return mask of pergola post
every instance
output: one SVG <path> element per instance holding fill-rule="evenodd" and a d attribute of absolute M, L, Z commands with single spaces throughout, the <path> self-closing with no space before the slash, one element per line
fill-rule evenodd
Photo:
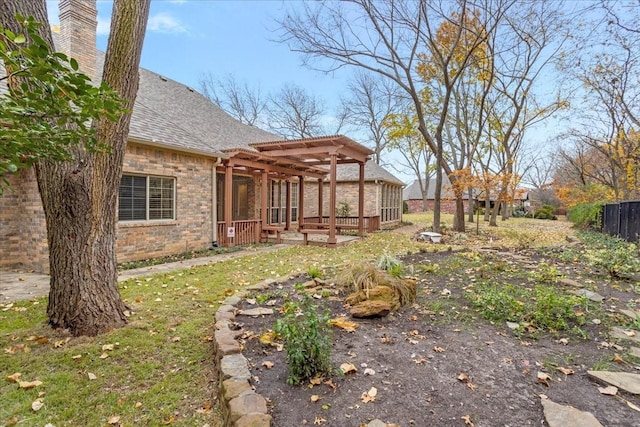
<path fill-rule="evenodd" d="M 232 212 L 233 202 L 233 182 L 232 180 L 233 166 L 231 162 L 226 164 L 225 175 L 225 199 L 224 203 L 225 221 L 225 235 L 224 237 L 225 247 L 230 247 L 233 240 L 233 237 L 229 237 L 229 230 L 233 223 L 232 218 L 233 210 Z"/>
<path fill-rule="evenodd" d="M 321 223 L 323 222 L 323 203 L 324 205 L 323 196 L 324 181 L 321 177 L 318 180 L 318 215 L 319 219 L 318 222 Z"/>
<path fill-rule="evenodd" d="M 360 237 L 364 236 L 364 199 L 365 179 L 365 175 L 364 171 L 365 167 L 365 163 L 361 162 L 363 163 L 359 163 L 359 184 L 358 207 L 358 234 Z"/>
<path fill-rule="evenodd" d="M 261 240 L 264 236 L 263 229 L 268 223 L 268 172 L 263 170 L 261 173 L 261 231 L 260 229 Z"/>
<path fill-rule="evenodd" d="M 298 196 L 298 232 L 300 232 L 304 225 L 304 176 L 300 175 L 299 177 Z"/>
<path fill-rule="evenodd" d="M 290 180 L 287 179 L 286 184 L 286 211 L 285 215 L 286 217 L 285 230 L 289 230 L 291 225 L 291 184 Z"/>
<path fill-rule="evenodd" d="M 336 246 L 337 242 L 336 237 L 336 194 L 337 164 L 337 154 L 333 153 L 330 156 L 330 192 L 329 215 L 329 225 L 327 245 L 330 246 Z"/>

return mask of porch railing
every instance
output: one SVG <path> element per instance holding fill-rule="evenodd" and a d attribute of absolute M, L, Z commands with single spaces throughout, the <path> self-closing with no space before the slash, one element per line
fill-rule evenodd
<path fill-rule="evenodd" d="M 364 230 L 367 232 L 372 232 L 376 231 L 380 229 L 380 216 L 363 216 L 364 224 Z M 356 216 L 349 216 L 347 217 L 336 217 L 336 225 L 340 225 L 357 226 L 359 218 Z M 329 216 L 324 216 L 321 218 L 317 216 L 315 217 L 305 217 L 304 222 L 329 224 Z"/>
<path fill-rule="evenodd" d="M 228 233 L 226 222 L 218 222 L 217 227 L 217 236 L 218 238 L 217 243 L 221 246 L 227 246 L 229 243 L 233 245 L 241 245 L 254 244 L 260 242 L 260 236 L 261 220 L 244 220 L 240 221 L 232 221 L 231 226 L 234 227 L 235 236 L 232 238 L 227 237 Z"/>

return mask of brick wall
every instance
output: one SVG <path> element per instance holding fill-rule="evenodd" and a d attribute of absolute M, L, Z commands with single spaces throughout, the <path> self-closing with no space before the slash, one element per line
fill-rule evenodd
<path fill-rule="evenodd" d="M 382 184 L 371 182 L 365 182 L 364 195 L 364 216 L 379 216 L 381 212 Z M 356 216 L 359 214 L 358 207 L 359 184 L 354 182 L 337 182 L 336 207 L 339 208 L 341 202 L 345 202 L 349 204 L 351 208 L 351 216 Z M 305 217 L 318 216 L 318 183 L 315 181 L 305 181 L 304 208 L 304 213 Z M 330 187 L 328 183 L 324 183 L 323 188 L 323 216 L 329 216 L 329 207 Z M 400 222 L 400 218 L 396 221 L 390 221 L 390 223 L 395 223 Z"/>
<path fill-rule="evenodd" d="M 423 203 L 422 199 L 411 199 L 406 201 L 408 206 L 408 212 L 413 213 L 424 212 Z M 446 199 L 441 201 L 441 213 L 454 214 L 456 207 L 455 200 Z M 428 200 L 427 207 L 428 205 L 428 211 L 433 211 L 434 200 Z M 465 210 L 467 203 L 465 200 Z"/>
<path fill-rule="evenodd" d="M 207 248 L 212 240 L 212 159 L 152 148 L 129 142 L 126 153 L 123 172 L 127 174 L 156 175 L 176 178 L 176 219 L 164 221 L 143 221 L 119 222 L 117 230 L 116 252 L 118 263 L 181 253 L 188 251 Z M 29 170 L 10 177 L 11 189 L 4 192 L 0 199 L 0 268 L 48 272 L 48 256 L 45 219 L 33 171 Z"/>
<path fill-rule="evenodd" d="M 119 222 L 116 246 L 118 263 L 187 252 L 209 247 L 212 240 L 212 173 L 213 163 L 211 159 L 148 147 L 138 144 L 129 143 L 125 157 L 123 174 L 155 175 L 176 178 L 176 220 L 158 221 L 141 221 Z"/>
<path fill-rule="evenodd" d="M 48 271 L 48 253 L 46 235 L 46 224 L 35 177 L 34 170 L 23 170 L 16 174 L 8 176 L 10 188 L 5 188 L 3 193 L 0 197 L 0 268 L 9 269 L 44 271 Z"/>

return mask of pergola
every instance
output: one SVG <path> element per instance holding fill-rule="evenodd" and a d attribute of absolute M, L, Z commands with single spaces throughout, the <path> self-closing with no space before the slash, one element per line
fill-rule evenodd
<path fill-rule="evenodd" d="M 327 246 L 336 246 L 336 198 L 337 164 L 354 163 L 359 164 L 358 222 L 357 228 L 359 237 L 364 235 L 364 167 L 369 158 L 375 152 L 343 135 L 335 135 L 313 138 L 267 142 L 251 144 L 261 154 L 293 164 L 304 165 L 312 170 L 300 172 L 308 172 L 320 170 L 327 172 L 325 167 L 329 165 L 329 222 L 327 228 L 323 223 L 304 223 L 304 176 L 313 176 L 309 173 L 300 173 L 299 204 L 298 208 L 299 214 L 298 231 L 304 234 L 305 238 L 308 233 L 324 233 L 328 234 Z M 324 175 L 318 178 L 319 187 L 318 196 L 318 210 L 322 219 Z M 263 185 L 262 211 L 264 225 L 266 207 L 266 189 Z M 264 184 L 265 177 L 263 173 L 263 184 Z"/>
<path fill-rule="evenodd" d="M 291 203 L 291 178 L 295 177 L 299 178 L 298 219 L 298 231 L 304 234 L 306 243 L 307 234 L 328 234 L 327 246 L 336 246 L 336 175 L 337 165 L 343 163 L 359 163 L 358 225 L 352 227 L 357 229 L 360 236 L 364 236 L 364 165 L 373 151 L 344 136 L 336 135 L 316 138 L 293 140 L 283 140 L 250 144 L 256 150 L 242 149 L 225 150 L 224 154 L 229 157 L 221 162 L 225 172 L 224 189 L 225 187 L 224 222 L 227 231 L 233 224 L 232 212 L 234 200 L 233 189 L 233 171 L 241 170 L 261 177 L 261 212 L 260 227 L 256 232 L 262 239 L 274 232 L 279 236 L 282 229 L 291 229 L 291 218 L 287 214 L 285 227 L 270 225 L 268 219 L 268 181 L 270 177 L 286 180 L 286 210 L 290 213 Z M 304 190 L 305 178 L 317 178 L 319 186 L 318 197 L 319 222 L 304 222 Z M 329 178 L 330 195 L 329 206 L 329 224 L 322 222 L 323 202 L 323 187 L 327 174 Z M 348 228 L 341 224 L 341 228 Z"/>

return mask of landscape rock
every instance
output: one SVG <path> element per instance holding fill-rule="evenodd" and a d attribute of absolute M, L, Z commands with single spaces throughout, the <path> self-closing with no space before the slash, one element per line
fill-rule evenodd
<path fill-rule="evenodd" d="M 604 298 L 603 296 L 595 292 L 584 289 L 579 289 L 579 290 L 571 292 L 573 294 L 579 296 L 584 296 L 588 299 L 593 302 L 601 302 L 605 299 Z"/>
<path fill-rule="evenodd" d="M 391 304 L 385 301 L 377 300 L 367 300 L 359 303 L 350 308 L 350 312 L 353 317 L 358 318 L 362 318 L 383 317 L 389 314 L 391 310 Z"/>
<path fill-rule="evenodd" d="M 258 316 L 268 315 L 272 315 L 274 313 L 273 309 L 269 308 L 259 307 L 258 307 L 246 310 L 241 310 L 236 314 L 238 315 L 251 316 L 257 317 Z"/>
<path fill-rule="evenodd" d="M 229 416 L 232 421 L 235 422 L 244 416 L 251 414 L 267 414 L 267 409 L 266 400 L 261 395 L 254 393 L 249 394 L 244 394 L 232 399 L 229 403 Z"/>
<path fill-rule="evenodd" d="M 640 311 L 635 310 L 621 309 L 620 308 L 620 312 L 628 317 L 633 321 L 640 320 Z"/>
<path fill-rule="evenodd" d="M 371 289 L 367 292 L 363 291 L 355 292 L 346 297 L 345 302 L 354 306 L 362 302 L 369 301 L 379 301 L 387 303 L 392 311 L 400 308 L 400 302 L 399 297 L 391 287 L 382 285 L 380 285 Z"/>
<path fill-rule="evenodd" d="M 270 415 L 261 413 L 252 413 L 243 416 L 236 421 L 235 427 L 270 427 L 272 418 Z"/>
<path fill-rule="evenodd" d="M 561 405 L 543 397 L 541 401 L 545 418 L 549 427 L 602 427 L 602 425 L 591 413 L 582 411 L 570 406 Z"/>
<path fill-rule="evenodd" d="M 613 327 L 610 333 L 611 337 L 618 339 L 626 340 L 631 341 L 636 343 L 640 343 L 640 337 L 635 331 L 631 331 L 627 332 L 627 331 L 619 327 Z"/>
<path fill-rule="evenodd" d="M 625 372 L 597 371 L 587 371 L 588 375 L 598 379 L 608 384 L 613 385 L 625 391 L 633 394 L 640 395 L 640 374 L 636 374 Z"/>
<path fill-rule="evenodd" d="M 581 283 L 569 278 L 563 278 L 559 280 L 559 283 L 562 284 L 578 288 L 582 288 L 584 285 Z"/>

